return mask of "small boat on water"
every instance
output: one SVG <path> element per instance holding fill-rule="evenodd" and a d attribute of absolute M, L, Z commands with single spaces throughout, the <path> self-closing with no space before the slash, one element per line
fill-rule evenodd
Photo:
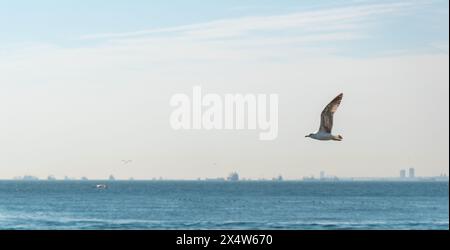
<path fill-rule="evenodd" d="M 97 184 L 96 187 L 98 189 L 107 189 L 107 185 L 103 184 Z"/>

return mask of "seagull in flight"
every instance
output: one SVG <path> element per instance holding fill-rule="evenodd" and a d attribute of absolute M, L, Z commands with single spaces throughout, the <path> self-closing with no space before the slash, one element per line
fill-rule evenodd
<path fill-rule="evenodd" d="M 129 164 L 133 161 L 131 160 L 122 160 L 122 163 L 125 165 Z"/>
<path fill-rule="evenodd" d="M 330 102 L 321 113 L 321 122 L 319 131 L 316 133 L 312 133 L 308 135 L 304 136 L 314 139 L 319 140 L 327 140 L 342 141 L 343 137 L 340 135 L 332 135 L 333 120 L 333 116 L 339 106 L 341 102 L 343 97 L 343 93 L 341 93 Z"/>

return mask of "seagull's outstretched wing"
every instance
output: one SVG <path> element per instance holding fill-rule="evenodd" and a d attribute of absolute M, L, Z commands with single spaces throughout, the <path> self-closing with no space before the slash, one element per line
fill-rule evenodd
<path fill-rule="evenodd" d="M 321 115 L 321 122 L 319 132 L 322 132 L 331 133 L 333 125 L 333 116 L 340 104 L 343 97 L 343 94 L 341 93 L 328 104 L 322 112 Z"/>

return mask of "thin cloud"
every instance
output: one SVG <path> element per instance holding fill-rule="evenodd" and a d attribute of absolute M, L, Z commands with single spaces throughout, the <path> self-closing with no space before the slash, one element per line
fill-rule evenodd
<path fill-rule="evenodd" d="M 449 53 L 449 42 L 448 40 L 446 41 L 441 41 L 432 43 L 431 46 L 437 50 L 441 52 L 443 52 L 447 54 Z"/>
<path fill-rule="evenodd" d="M 376 4 L 370 4 L 353 7 L 337 7 L 329 9 L 305 11 L 282 15 L 264 16 L 255 16 L 218 20 L 202 23 L 163 28 L 144 30 L 132 32 L 118 33 L 108 33 L 85 35 L 80 38 L 84 40 L 136 38 L 159 35 L 175 35 L 197 39 L 217 39 L 239 37 L 254 32 L 267 32 L 289 30 L 293 31 L 310 30 L 316 30 L 329 31 L 335 29 L 354 29 L 362 21 L 382 15 L 392 13 L 398 13 L 406 10 L 414 6 L 412 3 L 398 2 L 400 3 Z"/>

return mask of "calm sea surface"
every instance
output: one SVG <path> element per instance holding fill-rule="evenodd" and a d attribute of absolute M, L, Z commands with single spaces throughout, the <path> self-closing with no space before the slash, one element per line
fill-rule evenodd
<path fill-rule="evenodd" d="M 0 181 L 0 229 L 445 229 L 449 230 L 449 182 L 237 182 L 167 181 L 109 181 Z M 107 184 L 109 188 L 102 190 L 95 188 L 96 184 Z"/>

